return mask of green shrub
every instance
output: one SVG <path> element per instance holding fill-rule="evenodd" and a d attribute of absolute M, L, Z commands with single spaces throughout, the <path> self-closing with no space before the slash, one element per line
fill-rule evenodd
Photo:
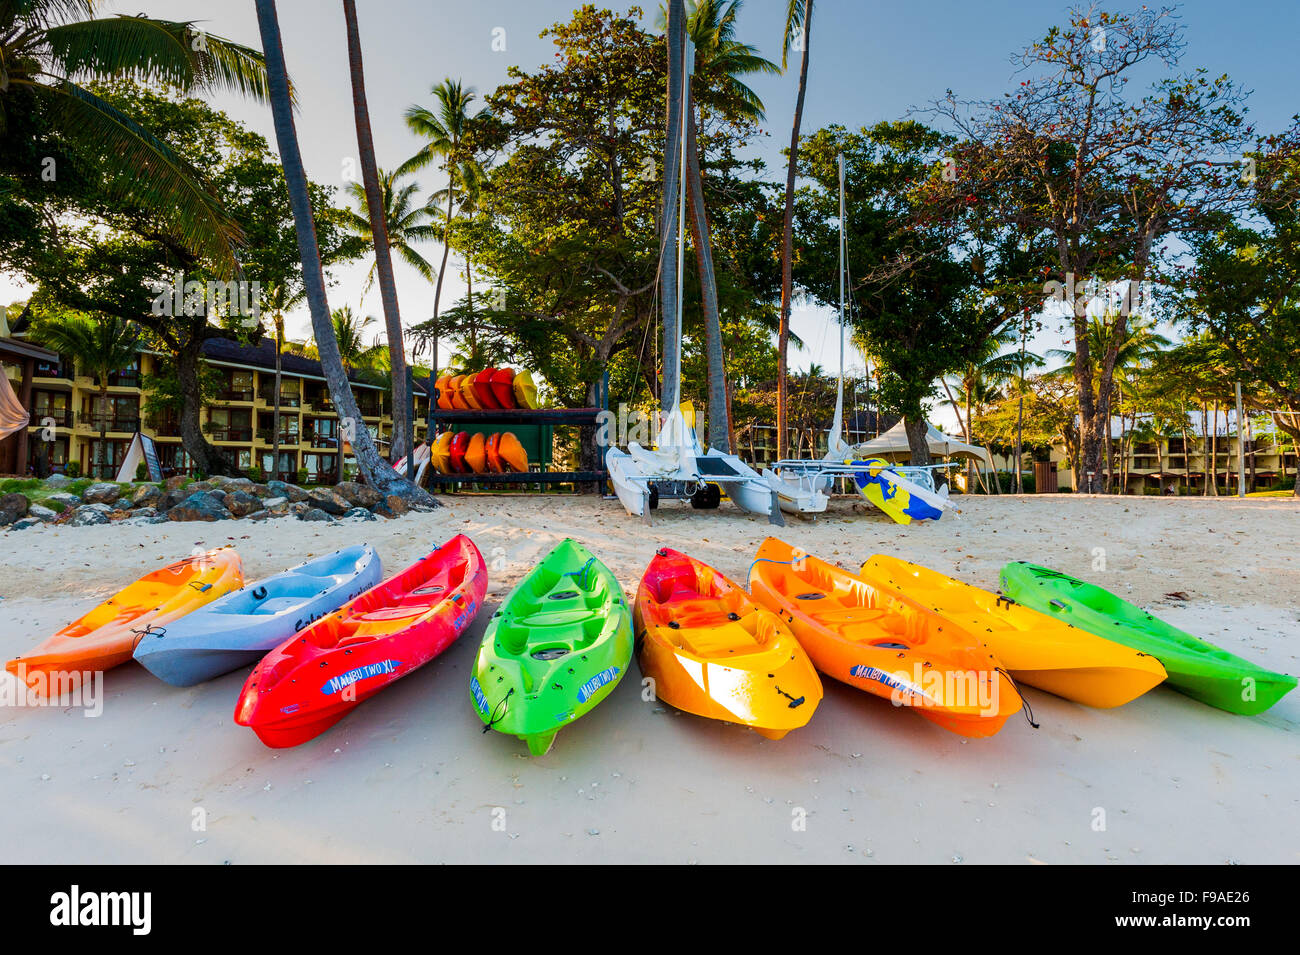
<path fill-rule="evenodd" d="M 138 482 L 144 482 L 148 477 L 148 471 L 147 462 L 142 461 L 137 464 L 135 475 L 135 480 Z"/>
<path fill-rule="evenodd" d="M 30 492 L 42 487 L 44 483 L 39 479 L 6 479 L 0 482 L 0 494 L 19 493 L 27 494 L 30 498 Z"/>
<path fill-rule="evenodd" d="M 297 483 L 300 485 L 306 485 L 308 478 L 308 472 L 306 468 L 300 468 L 297 473 Z"/>
<path fill-rule="evenodd" d="M 79 462 L 75 461 L 69 461 L 65 466 L 65 476 L 71 479 L 75 479 L 79 477 L 81 473 L 81 468 Z"/>
<path fill-rule="evenodd" d="M 249 478 L 256 483 L 263 483 L 265 476 L 263 469 L 259 466 L 254 466 L 247 469 L 246 473 Z"/>

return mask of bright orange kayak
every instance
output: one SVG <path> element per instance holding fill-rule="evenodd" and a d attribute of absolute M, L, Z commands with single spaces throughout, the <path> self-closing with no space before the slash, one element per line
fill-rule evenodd
<path fill-rule="evenodd" d="M 181 560 L 145 575 L 58 632 L 31 651 L 6 663 L 6 668 L 39 695 L 56 696 L 78 684 L 83 673 L 108 670 L 132 659 L 134 648 L 146 632 L 154 632 L 194 610 L 243 586 L 241 562 L 234 548 L 224 548 Z"/>
<path fill-rule="evenodd" d="M 486 436 L 481 433 L 475 433 L 469 437 L 464 456 L 464 462 L 473 473 L 480 474 L 487 473 Z"/>
<path fill-rule="evenodd" d="M 447 386 L 449 393 L 449 401 L 452 410 L 470 410 L 470 406 L 466 402 L 463 396 L 462 385 L 465 376 L 453 376 L 447 379 Z"/>
<path fill-rule="evenodd" d="M 806 554 L 775 538 L 769 538 L 761 545 L 748 577 L 754 602 L 777 614 L 794 633 L 821 673 L 911 709 L 945 729 L 969 737 L 993 736 L 1023 706 L 1017 689 L 991 650 L 975 635 L 910 599 L 876 587 L 849 572 Z"/>
<path fill-rule="evenodd" d="M 435 387 L 438 393 L 437 402 L 437 407 L 442 410 L 453 410 L 450 385 L 450 377 L 443 376 L 436 379 Z"/>
<path fill-rule="evenodd" d="M 637 654 L 642 673 L 654 680 L 656 697 L 681 710 L 701 716 L 750 726 L 766 738 L 779 739 L 792 729 L 806 725 L 822 698 L 822 685 L 810 660 L 780 619 L 755 604 L 742 588 L 705 563 L 670 549 L 660 549 L 647 568 L 638 591 L 634 614 Z"/>
<path fill-rule="evenodd" d="M 497 449 L 498 456 L 501 462 L 503 472 L 524 473 L 529 472 L 529 466 L 527 452 L 517 437 L 511 431 L 500 434 Z"/>
<path fill-rule="evenodd" d="M 903 559 L 877 554 L 864 563 L 860 575 L 872 585 L 911 597 L 966 630 L 978 634 L 1018 682 L 1091 706 L 1105 709 L 1127 703 L 1165 680 L 1165 669 L 1155 657 L 1103 638 L 994 594 Z"/>

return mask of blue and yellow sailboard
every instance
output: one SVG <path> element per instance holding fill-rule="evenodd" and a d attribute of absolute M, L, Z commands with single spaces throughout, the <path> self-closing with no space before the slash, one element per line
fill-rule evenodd
<path fill-rule="evenodd" d="M 883 459 L 874 458 L 863 461 L 851 461 L 846 463 L 867 468 L 854 474 L 854 481 L 860 493 L 898 523 L 906 525 L 916 520 L 939 520 L 947 503 L 946 493 L 935 493 L 903 477 Z"/>

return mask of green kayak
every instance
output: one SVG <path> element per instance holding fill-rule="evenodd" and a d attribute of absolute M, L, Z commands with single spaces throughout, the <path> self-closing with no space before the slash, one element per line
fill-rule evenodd
<path fill-rule="evenodd" d="M 633 646 L 632 616 L 614 574 L 578 543 L 568 538 L 559 544 L 521 581 L 490 620 L 478 653 L 470 683 L 472 701 L 485 727 L 521 738 L 534 756 L 547 753 L 558 730 L 589 711 L 610 693 L 629 667 Z"/>
<path fill-rule="evenodd" d="M 1100 587 L 1051 569 L 1026 562 L 1011 562 L 1002 569 L 1000 577 L 1001 592 L 1023 605 L 1069 622 L 1082 629 L 1154 656 L 1167 669 L 1169 685 L 1204 703 L 1233 713 L 1252 715 L 1264 712 L 1298 684 L 1296 677 L 1266 670 L 1213 644 L 1181 630 Z"/>

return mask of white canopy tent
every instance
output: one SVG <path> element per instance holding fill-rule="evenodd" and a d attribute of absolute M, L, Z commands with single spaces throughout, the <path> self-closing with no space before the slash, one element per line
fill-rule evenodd
<path fill-rule="evenodd" d="M 994 467 L 992 456 L 986 448 L 965 443 L 941 432 L 927 422 L 927 442 L 931 455 L 937 457 L 966 457 L 985 462 L 991 471 Z M 852 455 L 859 458 L 877 456 L 910 454 L 910 448 L 904 422 L 900 422 L 877 438 L 851 446 Z"/>

